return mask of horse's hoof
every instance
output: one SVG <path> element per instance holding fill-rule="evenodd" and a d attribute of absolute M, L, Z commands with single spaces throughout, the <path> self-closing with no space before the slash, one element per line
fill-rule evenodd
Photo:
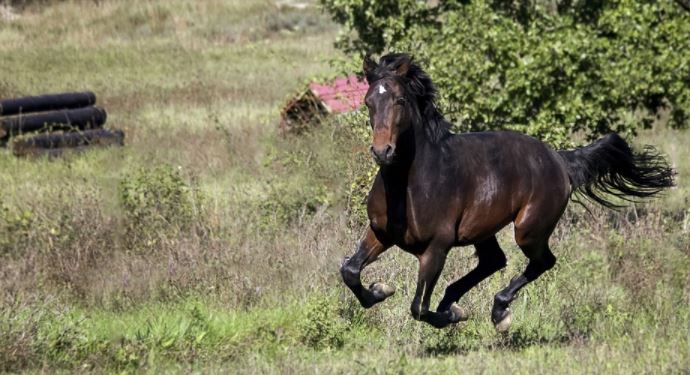
<path fill-rule="evenodd" d="M 499 333 L 503 333 L 508 331 L 512 323 L 512 314 L 510 310 L 506 309 L 503 315 L 503 317 L 499 322 L 495 323 L 495 328 Z"/>
<path fill-rule="evenodd" d="M 395 293 L 395 288 L 386 284 L 382 283 L 374 283 L 370 286 L 369 290 L 380 300 L 386 299 Z"/>
<path fill-rule="evenodd" d="M 449 312 L 450 310 L 451 315 L 450 320 L 452 323 L 456 323 L 461 321 L 465 321 L 469 319 L 469 312 L 465 309 L 461 307 L 456 303 L 453 303 L 450 307 Z"/>

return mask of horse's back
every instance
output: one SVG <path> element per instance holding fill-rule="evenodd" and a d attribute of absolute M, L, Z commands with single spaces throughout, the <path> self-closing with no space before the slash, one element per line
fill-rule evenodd
<path fill-rule="evenodd" d="M 564 162 L 557 152 L 544 143 L 530 136 L 510 131 L 500 131 L 498 132 L 485 132 L 469 133 L 457 135 L 453 147 L 456 153 L 455 157 L 463 170 L 463 174 L 475 176 L 493 176 L 503 183 L 516 187 L 548 185 L 568 183 L 568 177 Z"/>

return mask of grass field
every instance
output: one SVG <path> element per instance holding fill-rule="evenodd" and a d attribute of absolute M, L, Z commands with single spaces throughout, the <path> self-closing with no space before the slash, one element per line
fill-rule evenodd
<path fill-rule="evenodd" d="M 336 120 L 298 136 L 280 136 L 277 129 L 281 104 L 311 77 L 335 74 L 328 62 L 341 56 L 332 46 L 339 29 L 314 5 L 304 10 L 278 6 L 271 0 L 74 1 L 21 9 L 3 6 L 0 18 L 0 97 L 90 89 L 109 113 L 108 126 L 126 130 L 125 148 L 98 150 L 57 160 L 17 159 L 4 149 L 0 156 L 0 372 L 427 373 L 690 373 L 690 200 L 690 133 L 662 126 L 642 132 L 634 144 L 657 144 L 678 171 L 678 185 L 659 200 L 613 213 L 593 206 L 591 214 L 573 203 L 551 239 L 558 265 L 524 291 L 513 305 L 514 324 L 509 334 L 496 334 L 489 317 L 493 297 L 526 263 L 507 228 L 498 237 L 509 258 L 509 266 L 468 294 L 460 303 L 473 313 L 469 322 L 439 331 L 413 320 L 408 312 L 416 280 L 416 259 L 394 248 L 364 273 L 365 281 L 386 281 L 397 286 L 397 295 L 371 310 L 362 310 L 338 278 L 340 259 L 352 252 L 363 225 L 354 214 L 351 180 L 362 173 L 362 143 L 347 119 Z M 475 266 L 471 247 L 453 250 L 437 291 Z"/>

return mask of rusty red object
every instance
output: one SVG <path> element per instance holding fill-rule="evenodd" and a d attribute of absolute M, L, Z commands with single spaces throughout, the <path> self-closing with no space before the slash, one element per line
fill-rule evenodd
<path fill-rule="evenodd" d="M 314 82 L 309 84 L 307 89 L 288 102 L 281 114 L 281 129 L 285 131 L 298 130 L 307 124 L 326 115 L 349 112 L 358 109 L 363 103 L 364 98 L 369 86 L 367 82 L 355 75 L 345 76 L 323 84 Z"/>
<path fill-rule="evenodd" d="M 330 83 L 325 84 L 311 83 L 308 88 L 314 93 L 316 97 L 322 101 L 329 113 L 340 113 L 352 111 L 360 107 L 363 103 L 364 97 L 369 87 L 368 82 L 353 75 L 351 76 L 337 79 Z"/>

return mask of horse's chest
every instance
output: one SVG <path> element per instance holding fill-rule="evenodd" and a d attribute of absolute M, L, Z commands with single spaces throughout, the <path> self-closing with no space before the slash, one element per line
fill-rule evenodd
<path fill-rule="evenodd" d="M 410 189 L 403 194 L 399 194 L 394 197 L 389 196 L 377 202 L 370 202 L 369 209 L 370 223 L 374 231 L 379 233 L 393 243 L 406 250 L 415 252 L 420 245 L 427 243 L 434 235 L 436 228 L 435 222 L 438 216 L 442 214 L 429 198 L 423 195 L 415 194 L 416 192 Z"/>

